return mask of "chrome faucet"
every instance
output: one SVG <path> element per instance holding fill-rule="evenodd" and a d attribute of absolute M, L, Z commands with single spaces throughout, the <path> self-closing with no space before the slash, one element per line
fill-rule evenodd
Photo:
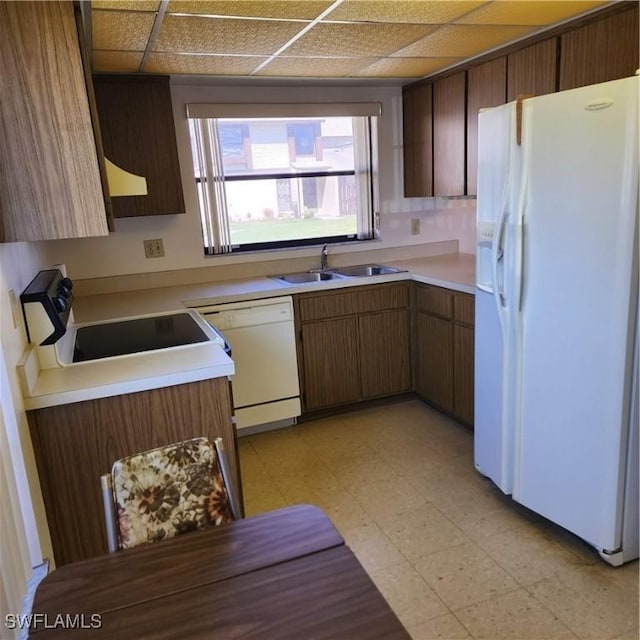
<path fill-rule="evenodd" d="M 320 264 L 320 270 L 324 270 L 328 268 L 328 253 L 327 244 L 324 244 L 324 245 L 321 251 Z"/>

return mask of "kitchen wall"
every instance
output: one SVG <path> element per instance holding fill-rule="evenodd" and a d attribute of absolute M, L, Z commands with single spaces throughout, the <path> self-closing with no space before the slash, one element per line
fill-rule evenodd
<path fill-rule="evenodd" d="M 170 215 L 116 220 L 116 232 L 105 238 L 64 240 L 46 243 L 50 263 L 64 262 L 72 279 L 80 279 L 195 268 L 316 255 L 317 248 L 285 250 L 228 256 L 204 257 L 202 249 L 202 241 L 189 142 L 185 105 L 190 102 L 213 102 L 380 101 L 383 113 L 378 129 L 379 149 L 379 181 L 381 241 L 330 247 L 332 253 L 337 253 L 422 244 L 445 240 L 458 240 L 460 252 L 474 252 L 475 200 L 432 198 L 404 199 L 403 194 L 402 123 L 401 87 L 337 85 L 326 86 L 221 84 L 210 81 L 196 84 L 193 78 L 172 80 L 173 106 L 187 215 Z M 142 240 L 162 237 L 165 248 L 165 258 L 145 259 Z M 411 218 L 421 218 L 421 234 L 410 235 Z"/>
<path fill-rule="evenodd" d="M 0 578 L 0 608 L 2 612 L 20 613 L 28 579 L 34 566 L 42 563 L 43 557 L 52 557 L 51 546 L 45 515 L 16 367 L 27 343 L 19 303 L 19 294 L 47 261 L 44 243 L 9 243 L 0 245 L 0 486 L 0 563 L 2 570 Z"/>

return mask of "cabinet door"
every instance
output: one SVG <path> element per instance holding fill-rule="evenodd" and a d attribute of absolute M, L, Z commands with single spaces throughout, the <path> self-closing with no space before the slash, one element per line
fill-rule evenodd
<path fill-rule="evenodd" d="M 454 388 L 453 407 L 453 412 L 456 417 L 472 426 L 474 418 L 474 328 L 453 324 L 453 331 Z"/>
<path fill-rule="evenodd" d="M 433 129 L 434 195 L 448 196 L 465 195 L 465 105 L 466 73 L 463 71 L 434 82 L 433 87 Z"/>
<path fill-rule="evenodd" d="M 637 5 L 629 9 L 604 18 L 562 35 L 561 42 L 560 76 L 559 89 L 563 90 L 612 80 L 633 75 L 639 66 L 638 9 Z"/>
<path fill-rule="evenodd" d="M 0 2 L 0 9 L 0 161 L 0 242 L 53 239 L 107 235 L 108 230 L 96 149 L 72 2 Z"/>
<path fill-rule="evenodd" d="M 404 164 L 404 197 L 421 197 L 433 195 L 433 156 L 432 117 L 432 84 L 425 84 L 418 86 L 403 89 L 403 142 Z"/>
<path fill-rule="evenodd" d="M 469 69 L 467 79 L 467 145 L 466 149 L 467 173 L 467 187 L 466 191 L 468 195 L 476 195 L 477 191 L 478 137 L 478 112 L 480 108 L 497 106 L 505 103 L 506 95 L 506 56 L 498 58 L 476 66 Z"/>
<path fill-rule="evenodd" d="M 418 393 L 428 402 L 450 413 L 453 408 L 453 374 L 452 325 L 451 321 L 442 319 L 423 312 L 418 312 L 416 322 L 417 359 L 416 368 Z"/>
<path fill-rule="evenodd" d="M 146 178 L 148 194 L 144 196 L 113 197 L 112 201 L 114 217 L 123 217 L 184 213 L 185 209 L 177 150 L 169 81 L 169 77 L 112 76 L 96 75 L 93 80 L 102 134 L 105 156 L 124 170 Z"/>
<path fill-rule="evenodd" d="M 409 318 L 407 309 L 398 309 L 376 313 L 361 315 L 358 320 L 359 327 L 360 366 L 362 379 L 362 394 L 364 398 L 388 395 L 409 391 L 411 384 L 409 357 Z"/>
<path fill-rule="evenodd" d="M 527 47 L 508 55 L 507 98 L 508 102 L 515 100 L 519 95 L 531 95 L 536 96 L 551 93 L 556 90 L 556 75 L 557 38 L 551 38 Z"/>
<path fill-rule="evenodd" d="M 357 318 L 353 316 L 318 322 L 304 323 L 301 328 L 303 363 L 304 406 L 309 410 L 349 403 L 359 400 L 361 396 L 360 371 L 358 356 Z"/>

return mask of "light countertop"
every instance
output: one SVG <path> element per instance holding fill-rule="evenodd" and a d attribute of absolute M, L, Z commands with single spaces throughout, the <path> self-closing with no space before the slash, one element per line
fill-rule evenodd
<path fill-rule="evenodd" d="M 29 350 L 23 359 L 22 372 L 25 409 L 30 410 L 119 395 L 233 375 L 234 363 L 219 345 L 212 343 L 200 343 L 173 349 L 154 351 L 123 357 L 84 362 L 63 367 L 30 372 L 30 368 L 36 366 L 28 360 L 34 356 L 34 350 Z"/>
<path fill-rule="evenodd" d="M 475 290 L 475 255 L 455 253 L 432 257 L 395 261 L 385 261 L 386 265 L 408 270 L 402 273 L 380 276 L 352 278 L 318 283 L 290 284 L 266 277 L 157 288 L 140 291 L 132 291 L 77 297 L 74 303 L 74 314 L 76 322 L 91 322 L 116 318 L 177 310 L 187 307 L 195 307 L 262 298 L 405 280 L 411 280 L 473 294 Z"/>
<path fill-rule="evenodd" d="M 407 271 L 395 274 L 296 285 L 265 277 L 168 287 L 77 297 L 74 303 L 74 321 L 80 323 L 91 322 L 181 310 L 187 307 L 201 307 L 223 303 L 398 281 L 410 280 L 474 294 L 475 272 L 475 256 L 457 253 L 431 257 L 384 263 Z M 235 365 L 220 346 L 209 342 L 185 347 L 75 364 L 58 368 L 40 370 L 34 348 L 27 350 L 19 367 L 27 410 L 59 405 L 232 375 Z"/>

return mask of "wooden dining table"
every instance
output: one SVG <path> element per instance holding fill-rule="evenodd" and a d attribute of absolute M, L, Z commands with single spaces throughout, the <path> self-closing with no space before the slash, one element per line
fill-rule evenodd
<path fill-rule="evenodd" d="M 370 639 L 409 640 L 409 635 L 327 516 L 319 508 L 309 505 L 297 505 L 236 521 L 228 525 L 204 529 L 157 543 L 149 544 L 61 567 L 45 578 L 36 591 L 30 636 L 38 640 L 72 637 L 110 638 L 115 640 L 196 638 L 228 640 L 240 638 L 265 640 L 278 639 Z"/>

